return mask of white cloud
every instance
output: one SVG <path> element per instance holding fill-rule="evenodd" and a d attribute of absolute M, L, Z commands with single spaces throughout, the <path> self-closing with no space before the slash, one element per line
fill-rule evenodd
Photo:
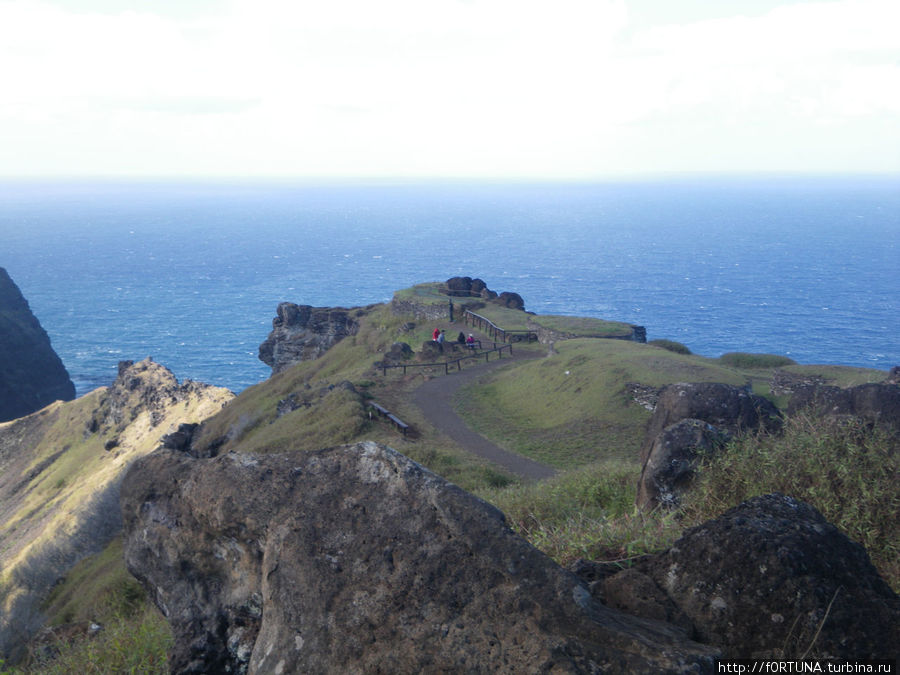
<path fill-rule="evenodd" d="M 132 11 L 80 12 L 38 0 L 0 1 L 0 148 L 0 173 L 198 173 L 506 175 L 586 176 L 619 171 L 786 168 L 815 144 L 817 166 L 830 161 L 833 169 L 866 167 L 843 165 L 853 144 L 873 145 L 865 134 L 886 129 L 885 118 L 900 112 L 898 77 L 900 5 L 892 0 L 856 0 L 791 4 L 760 14 L 656 26 L 631 23 L 625 0 L 387 0 L 377 3 L 360 0 L 234 0 L 213 13 L 210 2 L 176 15 Z M 831 161 L 826 148 L 825 126 L 844 135 Z M 883 148 L 869 163 L 900 169 Z"/>

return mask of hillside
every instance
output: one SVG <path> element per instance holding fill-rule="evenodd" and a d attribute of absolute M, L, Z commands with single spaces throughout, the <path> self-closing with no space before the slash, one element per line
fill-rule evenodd
<path fill-rule="evenodd" d="M 389 446 L 459 486 L 498 505 L 527 539 L 562 563 L 581 558 L 618 560 L 666 548 L 689 523 L 661 513 L 636 515 L 633 506 L 641 466 L 638 456 L 655 397 L 663 386 L 678 382 L 717 382 L 746 387 L 784 407 L 790 398 L 788 383 L 825 383 L 844 387 L 885 380 L 883 371 L 820 365 L 801 365 L 769 355 L 728 355 L 717 360 L 695 355 L 675 344 L 645 344 L 634 339 L 634 326 L 572 317 L 542 317 L 509 307 L 454 299 L 454 320 L 450 320 L 447 300 L 431 284 L 397 292 L 393 303 L 349 310 L 356 325 L 310 360 L 280 365 L 272 377 L 232 398 L 215 393 L 202 410 L 185 404 L 176 420 L 204 421 L 188 442 L 195 457 L 216 457 L 230 452 L 267 454 L 373 441 Z M 31 458 L 16 470 L 29 489 L 10 489 L 11 480 L 0 484 L 0 504 L 10 516 L 9 531 L 66 531 L 54 521 L 66 495 L 94 490 L 99 500 L 121 472 L 110 472 L 110 451 L 123 454 L 116 467 L 155 448 L 161 435 L 178 427 L 169 412 L 143 417 L 141 396 L 130 397 L 120 385 L 121 398 L 100 390 L 69 404 L 56 406 L 7 426 L 0 437 L 0 461 L 17 453 Z M 559 471 L 558 477 L 534 485 L 475 453 L 435 427 L 417 402 L 423 382 L 456 377 L 456 371 L 434 363 L 448 361 L 479 376 L 457 394 L 454 406 L 470 427 L 506 451 L 536 460 Z M 463 347 L 449 343 L 437 352 L 430 338 L 436 325 L 453 338 L 459 332 L 476 334 L 487 351 L 493 343 L 487 333 L 466 322 L 461 311 L 467 304 L 481 314 L 537 333 L 539 326 L 553 328 L 553 344 L 524 340 L 513 343 L 514 357 L 486 368 Z M 50 605 L 43 606 L 53 623 L 92 616 L 97 607 L 75 600 L 90 573 L 80 572 L 56 588 Z M 94 594 L 122 598 L 123 566 L 113 561 L 121 547 L 114 539 L 111 550 L 81 562 L 80 570 L 100 570 L 93 580 Z M 885 452 L 887 476 L 897 462 L 896 441 L 890 437 L 868 455 Z M 405 435 L 369 407 L 375 401 L 411 427 Z M 29 559 L 25 544 L 10 545 L 4 540 L 0 561 Z M 882 529 L 880 536 L 889 544 L 878 560 L 888 560 L 898 544 L 896 530 Z M 283 334 L 267 341 L 273 353 L 289 354 L 277 340 L 310 337 Z M 7 573 L 7 607 L 16 597 Z M 105 536 L 90 547 L 97 552 L 111 539 Z M 118 426 L 134 414 L 136 427 Z M 157 649 L 139 641 L 132 650 Z M 774 483 L 753 488 L 763 492 L 777 488 Z M 693 518 L 710 517 L 695 506 Z M 36 536 L 29 550 L 39 551 L 40 538 Z M 871 508 L 883 512 L 880 501 Z M 28 610 L 37 618 L 34 602 Z"/>
<path fill-rule="evenodd" d="M 80 559 L 102 551 L 122 528 L 117 499 L 122 475 L 135 459 L 154 450 L 164 435 L 175 432 L 182 423 L 199 422 L 221 408 L 233 395 L 226 390 L 192 382 L 178 383 L 170 371 L 148 359 L 136 364 L 123 362 L 116 382 L 70 402 L 58 402 L 24 418 L 0 425 L 0 605 L 0 652 L 14 657 L 20 654 L 26 638 L 44 623 L 40 605 L 54 584 Z"/>

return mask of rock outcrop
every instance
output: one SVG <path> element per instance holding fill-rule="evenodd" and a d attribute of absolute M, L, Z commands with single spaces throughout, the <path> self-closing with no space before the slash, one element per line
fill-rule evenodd
<path fill-rule="evenodd" d="M 75 397 L 75 388 L 62 362 L 51 346 L 50 339 L 32 312 L 26 300 L 5 269 L 0 268 L 0 422 L 11 420 L 30 414 L 57 400 L 69 401 Z"/>
<path fill-rule="evenodd" d="M 234 396 L 228 390 L 190 381 L 180 384 L 168 369 L 148 359 L 137 363 L 121 362 L 117 379 L 110 387 L 101 387 L 73 401 L 56 403 L 28 416 L 0 426 L 0 570 L 0 658 L 16 661 L 29 635 L 39 629 L 43 620 L 39 607 L 41 600 L 78 560 L 102 550 L 121 530 L 119 487 L 125 471 L 136 458 L 154 450 L 165 435 L 171 444 L 188 434 L 194 424 L 219 411 Z"/>
<path fill-rule="evenodd" d="M 359 308 L 315 307 L 284 302 L 277 307 L 277 315 L 273 320 L 273 328 L 266 340 L 259 346 L 259 359 L 271 367 L 274 373 L 278 373 L 298 363 L 315 359 L 344 338 L 356 334 L 359 327 L 359 318 L 367 312 L 369 308 Z"/>
<path fill-rule="evenodd" d="M 605 578 L 602 583 L 605 597 L 615 607 L 646 617 L 677 617 L 682 626 L 694 625 L 691 633 L 696 640 L 720 648 L 728 658 L 814 658 L 863 659 L 884 658 L 900 641 L 900 599 L 877 573 L 863 547 L 847 538 L 812 506 L 778 493 L 750 499 L 714 520 L 691 529 L 667 551 L 638 563 L 632 570 Z"/>
<path fill-rule="evenodd" d="M 369 442 L 327 450 L 263 455 L 228 454 L 202 460 L 177 451 L 159 450 L 134 464 L 122 487 L 126 563 L 170 620 L 175 639 L 170 664 L 173 672 L 324 673 L 411 672 L 714 672 L 715 651 L 691 642 L 674 626 L 621 614 L 592 599 L 586 585 L 512 532 L 500 512 L 386 447 Z"/>
<path fill-rule="evenodd" d="M 776 430 L 781 426 L 781 414 L 771 402 L 744 389 L 721 383 L 678 383 L 666 387 L 659 393 L 641 451 L 642 470 L 635 503 L 642 509 L 677 506 L 684 491 L 689 487 L 700 453 L 713 451 L 727 442 L 732 434 L 753 429 Z"/>
<path fill-rule="evenodd" d="M 823 385 L 815 385 L 798 388 L 789 402 L 788 413 L 793 414 L 802 411 L 807 411 L 815 415 L 838 417 L 852 416 L 869 423 L 875 423 L 893 427 L 900 432 L 900 386 L 890 383 L 890 377 L 888 382 L 880 383 L 869 383 L 847 388 Z"/>

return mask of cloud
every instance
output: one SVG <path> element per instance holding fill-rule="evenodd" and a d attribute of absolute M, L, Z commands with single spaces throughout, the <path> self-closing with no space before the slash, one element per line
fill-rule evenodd
<path fill-rule="evenodd" d="M 900 5 L 882 0 L 794 3 L 762 13 L 656 25 L 630 15 L 625 0 L 399 0 L 369 1 L 242 0 L 194 5 L 174 15 L 159 9 L 159 3 L 131 2 L 127 11 L 111 11 L 111 2 L 96 0 L 93 11 L 74 11 L 68 2 L 0 1 L 0 145 L 16 150 L 12 160 L 0 158 L 0 173 L 38 171 L 270 173 L 316 175 L 376 174 L 589 176 L 612 172 L 781 166 L 828 140 L 821 129 L 844 134 L 841 148 L 863 143 L 900 109 L 898 78 Z M 700 153 L 694 144 L 706 141 L 716 150 Z M 848 157 L 843 149 L 831 160 L 835 168 Z M 816 162 L 827 161 L 827 151 L 819 146 Z"/>

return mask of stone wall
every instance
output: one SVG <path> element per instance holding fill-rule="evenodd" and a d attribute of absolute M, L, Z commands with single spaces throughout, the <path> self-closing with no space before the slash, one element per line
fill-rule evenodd
<path fill-rule="evenodd" d="M 540 343 L 547 344 L 564 340 L 578 338 L 591 338 L 614 339 L 646 343 L 646 328 L 642 326 L 632 325 L 630 334 L 616 335 L 589 335 L 568 333 L 549 329 L 533 322 L 528 322 L 528 328 L 536 333 Z"/>

